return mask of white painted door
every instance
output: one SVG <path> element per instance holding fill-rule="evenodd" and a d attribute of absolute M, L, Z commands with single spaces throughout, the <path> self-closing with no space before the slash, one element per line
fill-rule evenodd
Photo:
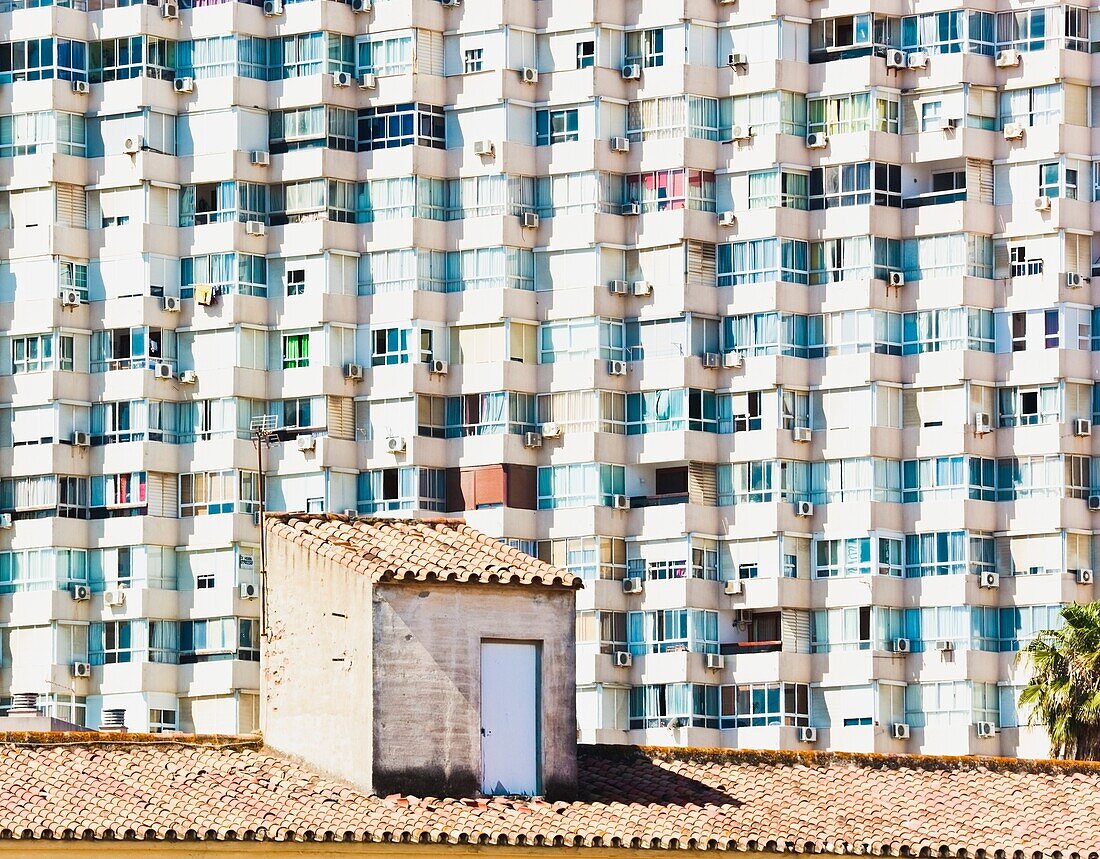
<path fill-rule="evenodd" d="M 511 794 L 534 795 L 539 793 L 538 650 L 534 644 L 494 642 L 483 642 L 481 652 L 482 792 L 492 795 Z"/>

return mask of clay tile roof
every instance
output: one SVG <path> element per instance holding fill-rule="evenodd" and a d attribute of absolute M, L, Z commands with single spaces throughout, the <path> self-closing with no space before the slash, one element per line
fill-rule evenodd
<path fill-rule="evenodd" d="M 583 583 L 579 577 L 548 564 L 470 527 L 461 519 L 362 518 L 333 514 L 274 513 L 266 515 L 266 528 L 270 536 L 295 543 L 309 551 L 333 558 L 377 582 L 400 581 L 438 581 L 538 585 L 561 588 L 581 588 Z"/>
<path fill-rule="evenodd" d="M 550 803 L 532 799 L 426 798 L 367 795 L 264 748 L 259 739 L 101 734 L 0 734 L 0 839 L 121 839 L 320 842 L 329 841 L 659 848 L 926 856 L 1092 859 L 1100 855 L 1100 765 L 1001 759 L 580 747 L 580 799 Z"/>

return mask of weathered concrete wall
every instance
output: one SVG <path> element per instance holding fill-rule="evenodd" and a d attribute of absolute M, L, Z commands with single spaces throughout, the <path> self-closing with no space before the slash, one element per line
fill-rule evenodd
<path fill-rule="evenodd" d="M 312 767 L 372 791 L 372 746 L 369 740 L 372 731 L 371 586 L 366 577 L 348 572 L 346 568 L 277 538 L 268 540 L 268 616 L 272 636 L 263 645 L 263 668 L 261 676 L 261 727 L 267 744 L 280 751 L 300 758 Z"/>
<path fill-rule="evenodd" d="M 378 585 L 374 600 L 374 747 L 375 789 L 382 793 L 398 792 L 437 796 L 471 795 L 479 791 L 481 766 L 480 649 L 483 638 L 538 642 L 541 646 L 541 697 L 542 785 L 546 796 L 567 798 L 576 787 L 575 646 L 574 592 L 531 587 L 478 584 L 408 584 Z"/>

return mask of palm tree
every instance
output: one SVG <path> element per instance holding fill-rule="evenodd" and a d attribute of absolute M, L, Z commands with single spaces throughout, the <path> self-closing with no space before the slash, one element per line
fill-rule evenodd
<path fill-rule="evenodd" d="M 1028 724 L 1045 726 L 1050 739 L 1052 757 L 1083 760 L 1100 760 L 1100 601 L 1083 605 L 1071 604 L 1062 609 L 1064 624 L 1061 628 L 1040 632 L 1025 650 L 1031 661 L 1032 678 L 1020 695 L 1020 705 L 1033 705 Z"/>

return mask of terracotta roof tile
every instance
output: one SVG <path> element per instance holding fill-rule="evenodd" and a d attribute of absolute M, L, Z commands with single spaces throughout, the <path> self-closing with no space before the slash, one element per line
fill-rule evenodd
<path fill-rule="evenodd" d="M 352 518 L 335 514 L 276 513 L 266 515 L 268 535 L 298 544 L 305 549 L 337 560 L 377 582 L 394 581 L 437 581 L 540 585 L 553 587 L 580 588 L 583 580 L 576 576 L 523 553 L 472 528 L 460 519 Z"/>
<path fill-rule="evenodd" d="M 582 747 L 580 757 L 581 799 L 573 803 L 520 799 L 381 797 L 367 795 L 263 748 L 259 740 L 99 734 L 0 735 L 0 838 L 189 839 L 296 841 L 338 840 L 608 847 L 647 847 L 889 854 L 974 856 L 985 853 L 1100 856 L 1100 765 L 988 759 Z"/>

